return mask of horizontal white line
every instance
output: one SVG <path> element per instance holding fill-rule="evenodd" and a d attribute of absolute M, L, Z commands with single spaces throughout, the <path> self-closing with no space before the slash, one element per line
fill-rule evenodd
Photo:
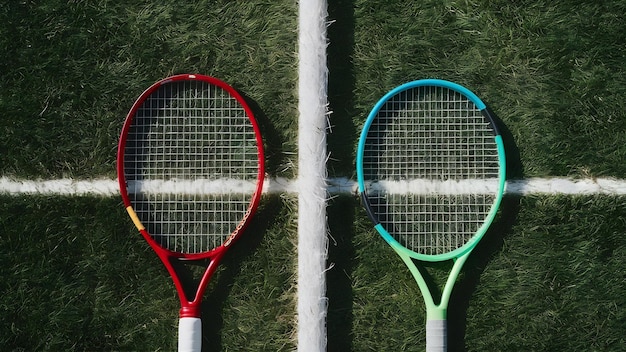
<path fill-rule="evenodd" d="M 522 195 L 535 194 L 553 194 L 576 195 L 596 194 L 617 195 L 626 195 L 626 180 L 609 178 L 580 179 L 558 178 L 533 178 L 524 180 L 511 180 L 506 182 L 505 193 L 510 194 Z"/>
<path fill-rule="evenodd" d="M 626 180 L 609 178 L 583 179 L 559 178 L 532 178 L 528 179 L 519 179 L 506 181 L 505 190 L 505 194 L 516 195 L 545 194 L 584 195 L 589 194 L 626 195 Z M 415 187 L 421 187 L 425 188 L 430 187 L 450 187 L 460 194 L 469 193 L 478 193 L 475 189 L 493 189 L 493 184 L 482 181 L 467 181 L 456 183 L 451 183 L 443 182 L 438 185 L 421 181 L 410 181 L 412 182 L 400 183 L 391 186 L 393 193 L 401 193 Z M 356 182 L 345 178 L 328 179 L 328 191 L 331 193 L 357 193 L 357 186 Z"/>
<path fill-rule="evenodd" d="M 157 180 L 135 181 L 129 181 L 127 185 L 129 194 L 140 193 L 161 194 L 165 193 L 172 194 L 185 194 L 204 195 L 226 193 L 233 193 L 228 191 L 233 190 L 238 193 L 247 194 L 252 194 L 256 188 L 256 183 L 243 180 L 226 179 L 220 180 L 172 180 Z"/>
<path fill-rule="evenodd" d="M 626 180 L 609 178 L 583 179 L 557 178 L 532 178 L 528 179 L 510 180 L 506 182 L 505 193 L 513 195 L 548 194 L 583 195 L 603 194 L 610 195 L 626 195 Z M 120 194 L 117 180 L 107 179 L 78 180 L 70 179 L 38 180 L 28 180 L 5 177 L 0 177 L 0 193 L 16 195 L 24 194 L 61 195 L 88 195 L 111 196 Z M 246 183 L 231 180 L 229 181 L 212 181 L 204 182 L 200 189 L 200 193 L 219 193 L 224 190 L 228 192 L 254 189 L 254 183 Z M 263 192 L 269 194 L 292 193 L 298 193 L 299 187 L 297 180 L 293 180 L 282 178 L 271 178 L 264 181 Z M 331 194 L 357 194 L 357 183 L 347 178 L 332 178 L 327 180 L 327 191 Z M 469 192 L 485 185 L 464 182 L 463 184 L 457 184 L 455 190 L 460 194 Z M 161 182 L 159 187 L 176 187 L 174 182 Z M 402 192 L 402 188 L 398 188 L 395 192 Z M 149 187 L 157 187 L 156 183 Z"/>
<path fill-rule="evenodd" d="M 107 179 L 78 180 L 68 179 L 40 180 L 27 180 L 4 177 L 0 177 L 0 193 L 17 195 L 22 194 L 78 195 L 97 195 L 106 196 L 119 195 L 119 185 L 117 180 Z M 169 193 L 176 193 L 191 186 L 196 189 L 198 194 L 214 194 L 236 192 L 254 192 L 256 183 L 237 180 L 207 180 L 205 181 L 153 181 L 137 183 L 129 182 L 128 188 L 130 193 L 141 191 L 150 192 L 161 192 L 165 190 Z M 263 187 L 263 193 L 297 193 L 297 183 L 284 178 L 265 179 Z"/>
<path fill-rule="evenodd" d="M 379 181 L 366 184 L 367 193 L 374 192 L 384 191 L 388 194 L 427 194 L 450 195 L 475 194 L 494 194 L 498 192 L 499 186 L 499 180 L 495 178 L 483 180 L 474 179 L 458 180 L 460 181 L 447 180 L 443 181 L 422 179 L 393 181 Z"/>
<path fill-rule="evenodd" d="M 119 194 L 119 188 L 116 180 L 106 179 L 80 180 L 66 179 L 44 180 L 23 180 L 4 177 L 0 177 L 0 193 L 5 193 L 17 195 L 22 194 L 68 195 L 101 195 L 106 196 Z"/>

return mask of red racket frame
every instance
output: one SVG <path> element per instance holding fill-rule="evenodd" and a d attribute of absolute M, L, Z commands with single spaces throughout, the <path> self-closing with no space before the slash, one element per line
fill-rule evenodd
<path fill-rule="evenodd" d="M 202 297 L 211 278 L 215 272 L 222 258 L 232 243 L 242 234 L 256 210 L 260 201 L 265 173 L 264 168 L 264 155 L 263 144 L 260 129 L 251 109 L 240 94 L 228 84 L 214 77 L 196 74 L 181 74 L 166 78 L 155 83 L 143 92 L 135 102 L 126 117 L 118 144 L 117 167 L 118 180 L 123 202 L 131 218 L 141 234 L 164 264 L 172 278 L 181 303 L 179 318 L 189 317 L 200 318 Z M 226 91 L 240 103 L 252 124 L 256 137 L 259 163 L 257 185 L 244 217 L 222 245 L 209 251 L 201 253 L 186 254 L 172 251 L 162 247 L 156 242 L 141 223 L 134 211 L 128 193 L 124 169 L 124 151 L 128 134 L 136 113 L 139 108 L 151 94 L 164 84 L 185 80 L 200 80 L 219 87 Z M 171 260 L 192 261 L 209 259 L 209 263 L 200 281 L 194 297 L 190 300 L 186 294 L 182 283 L 173 265 Z"/>

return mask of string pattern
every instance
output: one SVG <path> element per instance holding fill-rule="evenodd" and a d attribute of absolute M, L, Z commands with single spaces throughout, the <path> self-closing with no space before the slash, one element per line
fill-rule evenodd
<path fill-rule="evenodd" d="M 499 163 L 494 131 L 491 123 L 473 103 L 463 95 L 449 88 L 433 86 L 420 86 L 400 92 L 393 96 L 382 106 L 367 132 L 363 160 L 365 190 L 372 210 L 385 229 L 401 244 L 414 252 L 429 255 L 436 255 L 450 252 L 466 244 L 480 228 L 494 203 L 498 189 Z M 391 192 L 389 185 L 410 183 L 419 185 L 439 185 L 417 189 L 410 188 L 405 192 Z M 478 189 L 465 189 L 459 193 L 459 185 L 468 184 L 474 182 L 484 185 Z"/>
<path fill-rule="evenodd" d="M 133 184 L 128 193 L 135 212 L 152 237 L 164 248 L 181 253 L 202 253 L 220 246 L 246 217 L 253 194 L 248 188 L 208 194 L 197 189 L 204 181 L 226 180 L 255 182 L 258 178 L 259 167 L 257 143 L 254 129 L 242 105 L 226 91 L 221 88 L 199 80 L 185 80 L 165 83 L 149 96 L 138 109 L 128 133 L 124 155 L 124 170 L 127 184 Z M 149 184 L 177 185 L 174 187 L 141 187 Z"/>

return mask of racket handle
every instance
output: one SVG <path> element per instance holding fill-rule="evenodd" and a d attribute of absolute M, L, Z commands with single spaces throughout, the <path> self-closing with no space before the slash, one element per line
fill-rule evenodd
<path fill-rule="evenodd" d="M 426 323 L 426 352 L 447 352 L 447 320 L 428 320 Z"/>
<path fill-rule="evenodd" d="M 201 352 L 202 332 L 201 319 L 193 317 L 184 317 L 179 319 L 178 344 L 178 352 Z"/>

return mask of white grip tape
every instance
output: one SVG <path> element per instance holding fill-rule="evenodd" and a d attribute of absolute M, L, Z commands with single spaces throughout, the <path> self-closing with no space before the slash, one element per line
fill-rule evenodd
<path fill-rule="evenodd" d="M 428 320 L 426 323 L 426 352 L 443 352 L 447 351 L 447 320 Z"/>
<path fill-rule="evenodd" d="M 192 317 L 179 318 L 178 344 L 178 352 L 201 352 L 202 332 L 201 319 Z"/>

